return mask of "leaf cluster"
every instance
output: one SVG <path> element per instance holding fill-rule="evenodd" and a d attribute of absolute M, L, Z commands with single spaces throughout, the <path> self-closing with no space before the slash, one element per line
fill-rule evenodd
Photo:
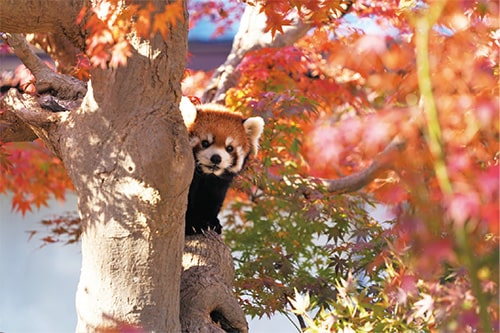
<path fill-rule="evenodd" d="M 0 193 L 12 193 L 12 209 L 23 214 L 36 208 L 48 205 L 48 201 L 53 198 L 60 200 L 64 200 L 67 192 L 73 189 L 72 183 L 67 175 L 62 162 L 38 141 L 32 143 L 12 143 L 0 145 Z"/>
<path fill-rule="evenodd" d="M 274 37 L 277 32 L 284 33 L 283 28 L 295 23 L 290 17 L 291 12 L 297 13 L 300 20 L 316 26 L 320 26 L 329 23 L 334 23 L 336 19 L 342 17 L 349 9 L 354 1 L 350 0 L 332 0 L 328 1 L 314 0 L 278 0 L 268 1 L 257 0 L 253 1 L 247 1 L 248 5 L 260 6 L 260 11 L 264 13 L 267 18 L 265 31 L 270 33 Z"/>
<path fill-rule="evenodd" d="M 182 1 L 169 2 L 162 8 L 157 8 L 150 2 L 122 5 L 122 1 L 116 0 L 100 1 L 91 7 L 84 6 L 80 12 L 76 22 L 86 30 L 86 53 L 92 66 L 103 68 L 123 66 L 127 64 L 127 58 L 131 56 L 132 52 L 129 35 L 133 34 L 141 38 L 150 38 L 159 33 L 165 41 L 169 35 L 171 27 L 175 27 L 178 23 L 184 21 L 184 11 Z"/>

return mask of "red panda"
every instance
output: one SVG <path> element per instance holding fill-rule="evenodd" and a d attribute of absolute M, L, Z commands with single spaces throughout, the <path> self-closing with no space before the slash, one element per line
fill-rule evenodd
<path fill-rule="evenodd" d="M 229 111 L 226 107 L 216 104 L 205 104 L 194 106 L 187 98 L 183 97 L 180 105 L 185 124 L 188 130 L 189 140 L 195 161 L 195 169 L 188 196 L 188 207 L 186 213 L 186 235 L 198 234 L 210 229 L 220 234 L 222 227 L 217 217 L 221 208 L 230 184 L 235 176 L 242 171 L 246 161 L 251 154 L 256 154 L 258 150 L 258 141 L 263 131 L 264 123 L 262 117 L 255 117 L 245 118 L 240 114 Z"/>

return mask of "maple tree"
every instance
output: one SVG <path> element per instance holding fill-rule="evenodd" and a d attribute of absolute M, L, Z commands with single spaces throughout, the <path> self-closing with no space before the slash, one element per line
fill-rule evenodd
<path fill-rule="evenodd" d="M 259 115 L 267 120 L 259 157 L 236 182 L 222 214 L 224 238 L 236 258 L 235 290 L 246 313 L 258 317 L 277 313 L 296 314 L 300 328 L 307 331 L 448 331 L 498 331 L 499 181 L 499 6 L 491 1 L 355 1 L 319 1 L 248 1 L 229 59 L 213 73 L 186 73 L 183 94 L 199 96 L 203 102 L 218 101 L 247 115 Z M 60 197 L 72 185 L 63 177 L 62 164 L 41 149 L 3 145 L 0 151 L 0 166 L 6 176 L 0 180 L 0 191 L 14 192 L 13 209 L 22 212 L 44 204 L 51 195 Z M 87 49 L 91 64 L 104 67 L 126 65 L 130 52 L 123 35 L 132 26 L 118 23 L 136 16 L 144 35 L 151 33 L 152 8 L 145 5 L 107 16 L 111 19 L 88 23 L 95 31 Z M 194 22 L 205 14 L 217 19 L 221 27 L 234 19 L 234 6 L 209 1 L 193 3 Z M 338 19 L 346 4 L 350 6 L 349 15 Z M 385 211 L 384 217 L 376 218 L 378 208 Z"/>
<path fill-rule="evenodd" d="M 498 331 L 498 186 L 499 182 L 498 149 L 499 124 L 498 111 L 498 6 L 489 2 L 452 1 L 418 2 L 359 1 L 352 4 L 351 17 L 325 25 L 314 20 L 306 30 L 311 31 L 278 48 L 267 45 L 251 48 L 236 65 L 228 61 L 214 74 L 215 84 L 205 95 L 208 100 L 221 99 L 236 110 L 263 116 L 267 121 L 261 155 L 262 164 L 253 165 L 232 195 L 234 199 L 227 212 L 225 237 L 238 258 L 236 287 L 247 313 L 259 316 L 291 311 L 298 315 L 302 329 L 336 331 L 464 331 Z M 291 24 L 290 31 L 297 34 L 301 27 L 283 16 L 275 22 L 270 14 L 267 30 L 284 32 L 272 25 Z M 290 9 L 284 0 L 265 3 L 263 12 L 281 13 Z M 374 208 L 386 208 L 385 220 L 379 221 L 373 217 Z M 361 23 L 370 21 L 379 32 L 372 35 Z M 308 301 L 293 290 L 308 294 Z M 365 185 L 364 191 L 352 193 Z M 250 38 L 250 32 L 240 39 Z"/>

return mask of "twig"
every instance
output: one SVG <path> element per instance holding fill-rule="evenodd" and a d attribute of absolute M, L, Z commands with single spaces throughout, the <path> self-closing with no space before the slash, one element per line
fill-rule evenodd
<path fill-rule="evenodd" d="M 399 138 L 396 138 L 381 152 L 376 156 L 370 166 L 365 169 L 347 176 L 337 179 L 321 179 L 328 192 L 339 194 L 354 192 L 363 188 L 376 178 L 379 173 L 391 168 L 393 159 L 392 157 L 393 153 L 403 151 L 407 143 Z"/>

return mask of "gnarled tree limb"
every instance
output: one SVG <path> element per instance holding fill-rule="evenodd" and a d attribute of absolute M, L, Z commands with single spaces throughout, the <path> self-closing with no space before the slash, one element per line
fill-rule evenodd
<path fill-rule="evenodd" d="M 183 258 L 183 271 L 181 279 L 181 319 L 182 331 L 191 333 L 200 332 L 212 333 L 233 332 L 239 332 L 244 333 L 248 332 L 248 326 L 243 312 L 232 291 L 234 276 L 233 262 L 231 253 L 219 235 L 211 230 L 202 235 L 186 236 Z"/>
<path fill-rule="evenodd" d="M 43 139 L 52 151 L 58 155 L 56 147 L 50 144 L 46 130 L 57 123 L 61 117 L 51 111 L 71 110 L 77 108 L 86 92 L 86 84 L 70 76 L 56 73 L 45 64 L 33 51 L 22 34 L 2 33 L 1 37 L 5 40 L 28 69 L 32 72 L 36 80 L 35 84 L 38 94 L 37 98 L 27 94 L 20 94 L 12 88 L 7 95 L 2 98 L 0 105 L 3 110 L 0 114 L 0 142 L 33 141 L 37 136 Z"/>
<path fill-rule="evenodd" d="M 5 110 L 0 114 L 0 120 L 5 120 L 10 126 L 0 127 L 0 141 L 5 142 L 32 141 L 38 137 L 42 139 L 50 150 L 54 152 L 57 156 L 60 156 L 58 146 L 55 142 L 57 138 L 55 127 L 65 118 L 65 114 L 49 111 L 41 107 L 36 98 L 28 94 L 20 94 L 16 89 L 11 89 L 5 97 L 0 102 L 0 107 Z"/>
<path fill-rule="evenodd" d="M 86 92 L 86 84 L 83 82 L 69 75 L 59 74 L 55 72 L 46 65 L 33 51 L 22 34 L 2 33 L 1 37 L 12 48 L 14 52 L 35 77 L 36 80 L 35 85 L 36 89 L 39 94 L 48 93 L 59 98 L 67 100 L 75 100 L 83 97 Z"/>
<path fill-rule="evenodd" d="M 81 51 L 81 49 L 77 47 L 62 33 L 54 32 L 44 33 L 29 34 L 25 37 L 29 43 L 44 50 L 51 58 L 55 62 L 57 70 L 60 73 L 69 75 L 74 69 L 78 62 L 78 55 Z"/>

